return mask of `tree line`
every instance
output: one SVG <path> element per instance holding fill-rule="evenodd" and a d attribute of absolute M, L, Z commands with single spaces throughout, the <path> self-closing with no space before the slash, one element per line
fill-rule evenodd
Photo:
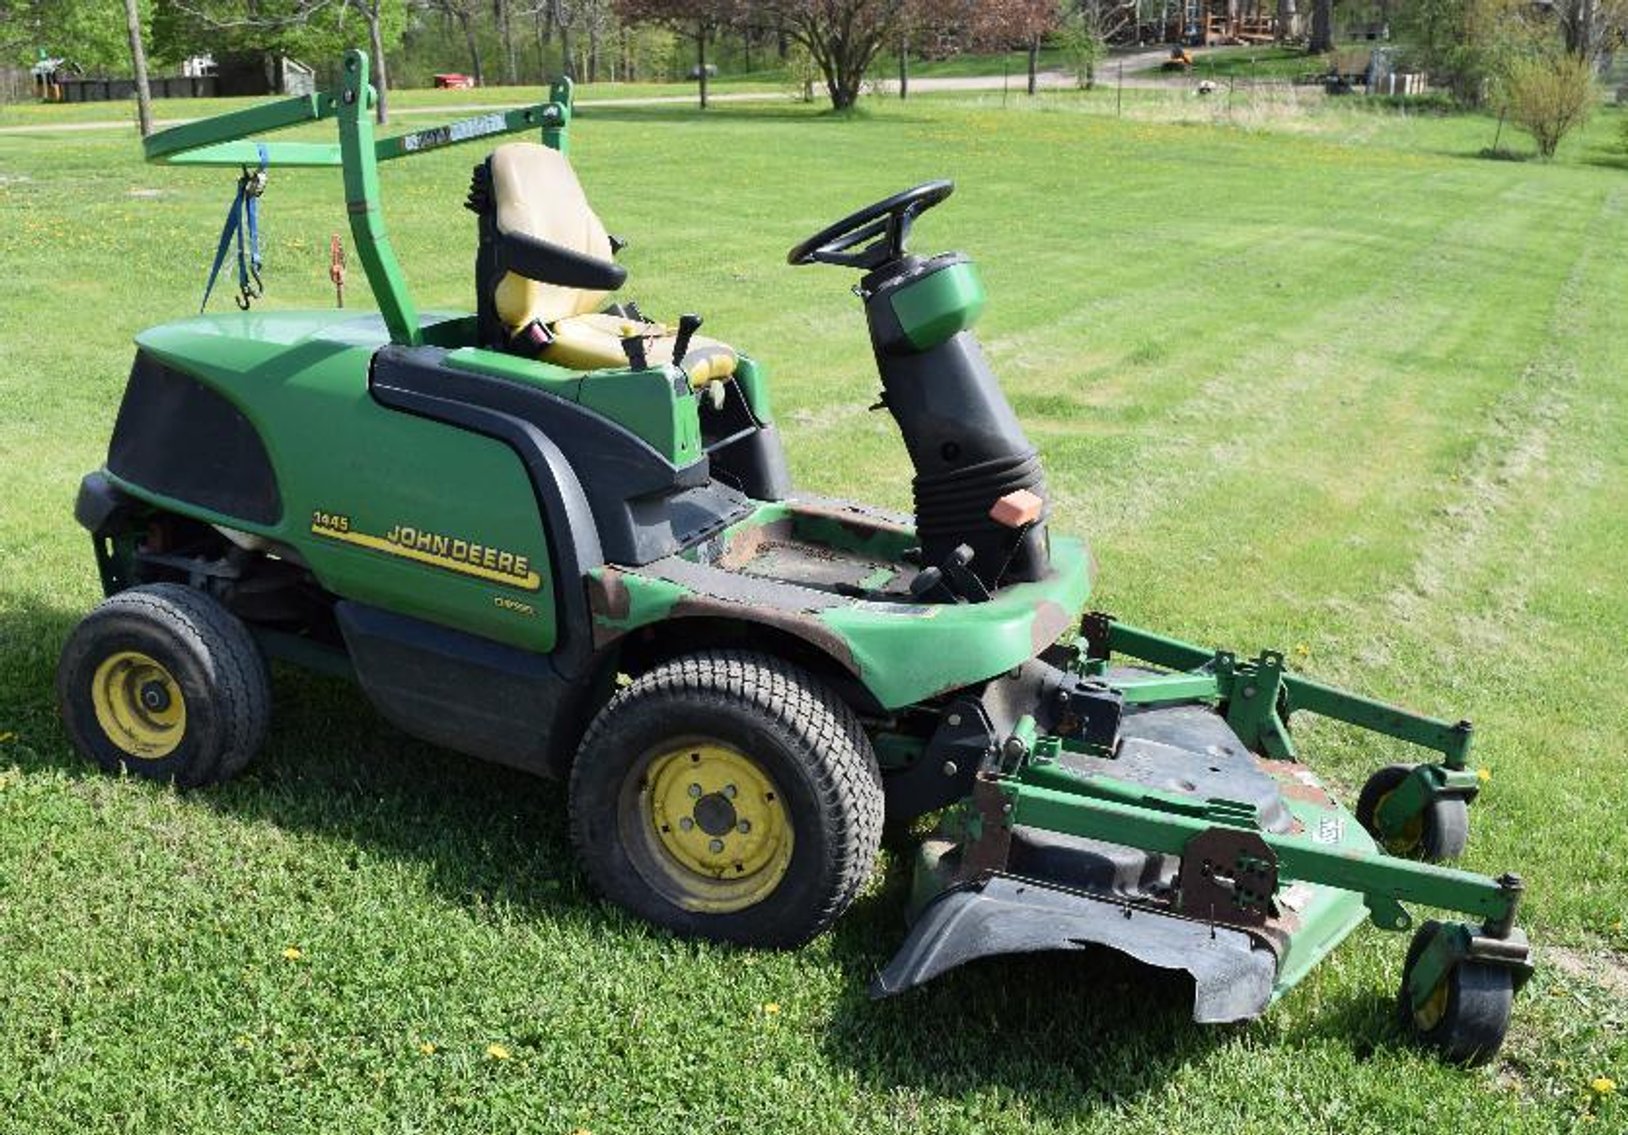
<path fill-rule="evenodd" d="M 1072 36 L 1091 58 L 1099 51 L 1101 18 L 1118 0 L 534 0 L 123 0 L 0 0 L 0 53 L 20 63 L 46 52 L 93 74 L 127 73 L 137 59 L 156 69 L 172 68 L 193 55 L 254 51 L 286 54 L 322 68 L 348 46 L 366 43 L 374 59 L 382 121 L 388 118 L 391 79 L 424 84 L 432 71 L 464 70 L 480 85 L 537 82 L 564 72 L 579 81 L 695 77 L 705 106 L 707 80 L 723 58 L 737 71 L 767 68 L 807 75 L 839 110 L 851 107 L 880 57 L 898 58 L 901 83 L 908 83 L 907 60 L 923 53 L 935 56 L 958 50 L 1027 50 L 1032 91 L 1040 45 L 1051 36 Z"/>
<path fill-rule="evenodd" d="M 30 62 L 39 51 L 62 57 L 92 73 L 136 72 L 139 99 L 146 67 L 170 68 L 194 54 L 248 51 L 284 53 L 323 68 L 346 47 L 365 43 L 373 58 L 380 121 L 388 120 L 391 83 L 423 85 L 434 71 L 465 70 L 481 85 L 539 82 L 563 72 L 580 81 L 694 77 L 702 107 L 708 100 L 708 79 L 721 62 L 734 72 L 770 69 L 794 76 L 810 95 L 818 86 L 837 110 L 854 106 L 868 76 L 896 60 L 899 93 L 908 92 L 910 59 L 962 51 L 1022 50 L 1028 57 L 1028 90 L 1034 91 L 1041 44 L 1060 45 L 1087 86 L 1111 26 L 1155 23 L 1170 7 L 1159 0 L 121 0 L 0 0 L 0 58 Z M 1312 0 L 1308 47 L 1314 52 L 1334 47 L 1339 19 L 1384 19 L 1399 36 L 1410 68 L 1422 70 L 1463 104 L 1492 106 L 1532 129 L 1544 155 L 1589 111 L 1600 61 L 1622 46 L 1628 26 L 1627 0 L 1347 0 Z M 1279 0 L 1280 17 L 1294 2 Z"/>

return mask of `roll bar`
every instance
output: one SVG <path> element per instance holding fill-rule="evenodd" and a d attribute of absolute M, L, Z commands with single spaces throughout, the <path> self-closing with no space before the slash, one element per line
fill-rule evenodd
<path fill-rule="evenodd" d="M 378 164 L 451 145 L 538 128 L 542 143 L 562 153 L 568 152 L 573 90 L 569 77 L 554 81 L 548 102 L 504 110 L 385 138 L 375 138 L 371 114 L 377 94 L 369 82 L 369 57 L 355 48 L 344 54 L 338 92 L 297 96 L 176 126 L 144 139 L 145 159 L 163 164 L 203 166 L 341 168 L 353 242 L 394 343 L 417 346 L 424 343 L 417 312 L 388 235 L 380 207 Z M 331 117 L 338 119 L 338 143 L 261 142 L 254 137 Z"/>

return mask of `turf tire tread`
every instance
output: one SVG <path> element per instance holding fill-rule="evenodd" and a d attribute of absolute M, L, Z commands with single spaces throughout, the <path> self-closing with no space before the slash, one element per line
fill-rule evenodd
<path fill-rule="evenodd" d="M 174 774 L 175 783 L 188 788 L 224 781 L 240 773 L 262 745 L 269 727 L 271 695 L 265 662 L 248 628 L 213 598 L 184 584 L 159 583 L 130 588 L 107 598 L 84 619 L 69 640 L 70 651 L 83 636 L 93 640 L 104 624 L 125 618 L 144 623 L 173 638 L 201 664 L 221 726 L 221 741 Z M 59 695 L 65 707 L 72 692 L 62 688 L 59 676 Z"/>
<path fill-rule="evenodd" d="M 884 814 L 882 778 L 870 743 L 854 711 L 829 688 L 799 668 L 770 655 L 739 650 L 714 650 L 676 657 L 648 671 L 609 700 L 590 724 L 579 752 L 590 755 L 630 714 L 653 711 L 675 699 L 702 705 L 748 707 L 771 726 L 789 732 L 805 750 L 822 755 L 814 767 L 814 790 L 827 830 L 838 830 L 846 837 L 833 849 L 832 862 L 836 881 L 823 904 L 793 933 L 757 939 L 748 944 L 796 946 L 828 929 L 864 887 L 875 862 L 881 840 Z M 588 836 L 582 816 L 574 809 L 571 826 L 573 840 L 593 876 L 596 857 L 587 853 Z M 579 759 L 572 767 L 572 800 L 586 763 Z M 603 891 L 605 880 L 596 878 Z"/>

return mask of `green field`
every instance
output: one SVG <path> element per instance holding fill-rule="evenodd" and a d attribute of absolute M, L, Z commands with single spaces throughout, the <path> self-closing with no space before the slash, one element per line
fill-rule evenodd
<path fill-rule="evenodd" d="M 1281 645 L 1299 669 L 1477 725 L 1477 763 L 1488 770 L 1467 865 L 1525 875 L 1539 964 L 1499 1061 L 1477 1072 L 1447 1068 L 1404 1044 L 1389 1015 L 1406 940 L 1365 929 L 1258 1024 L 1203 1030 L 1187 1022 L 1182 984 L 1085 956 L 980 962 L 905 998 L 873 1005 L 864 986 L 901 939 L 907 856 L 896 850 L 835 932 L 796 954 L 749 953 L 669 939 L 595 902 L 570 857 L 562 788 L 427 747 L 393 731 L 347 686 L 279 669 L 273 738 L 258 764 L 231 786 L 185 794 L 96 774 L 69 752 L 51 700 L 57 647 L 98 594 L 89 543 L 70 516 L 78 477 L 101 461 L 137 329 L 193 312 L 233 180 L 231 172 L 144 168 L 127 132 L 0 134 L 0 1132 L 22 1132 L 981 1131 L 1200 1132 L 1623 1131 L 1628 1106 L 1589 1087 L 1600 1076 L 1628 1085 L 1628 805 L 1614 793 L 1628 727 L 1628 336 L 1628 198 L 1610 113 L 1551 164 L 1478 161 L 1493 127 L 1485 118 L 1404 118 L 1343 106 L 1211 103 L 1128 92 L 1122 120 L 1109 93 L 999 104 L 999 95 L 881 103 L 848 120 L 798 106 L 610 108 L 581 114 L 573 156 L 609 228 L 629 238 L 630 291 L 650 313 L 704 312 L 708 329 L 769 363 L 795 475 L 805 489 L 907 506 L 909 465 L 886 416 L 866 413 L 878 386 L 850 278 L 834 269 L 788 269 L 784 249 L 839 214 L 918 180 L 954 176 L 959 192 L 918 226 L 918 247 L 959 247 L 979 259 L 992 296 L 981 334 L 1014 404 L 1046 456 L 1059 525 L 1093 537 L 1106 608 L 1183 637 L 1241 648 Z M 386 168 L 386 210 L 422 306 L 471 307 L 474 219 L 460 208 L 476 151 L 465 147 Z M 328 305 L 327 238 L 345 222 L 335 176 L 274 172 L 264 211 L 271 306 Z M 1406 755 L 1309 723 L 1301 747 L 1350 797 L 1372 767 Z"/>
<path fill-rule="evenodd" d="M 1205 77 L 1262 80 L 1273 79 L 1294 81 L 1328 72 L 1329 61 L 1328 55 L 1308 54 L 1303 48 L 1269 44 L 1252 46 L 1203 49 L 1194 49 L 1194 75 Z"/>

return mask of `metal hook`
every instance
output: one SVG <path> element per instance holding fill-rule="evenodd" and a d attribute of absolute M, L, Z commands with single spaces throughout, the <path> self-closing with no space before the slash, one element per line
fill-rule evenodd
<path fill-rule="evenodd" d="M 252 283 L 246 281 L 240 285 L 240 293 L 234 300 L 239 309 L 246 311 L 250 308 L 252 301 L 262 297 L 264 293 L 264 288 L 257 266 L 251 266 L 248 271 Z"/>

